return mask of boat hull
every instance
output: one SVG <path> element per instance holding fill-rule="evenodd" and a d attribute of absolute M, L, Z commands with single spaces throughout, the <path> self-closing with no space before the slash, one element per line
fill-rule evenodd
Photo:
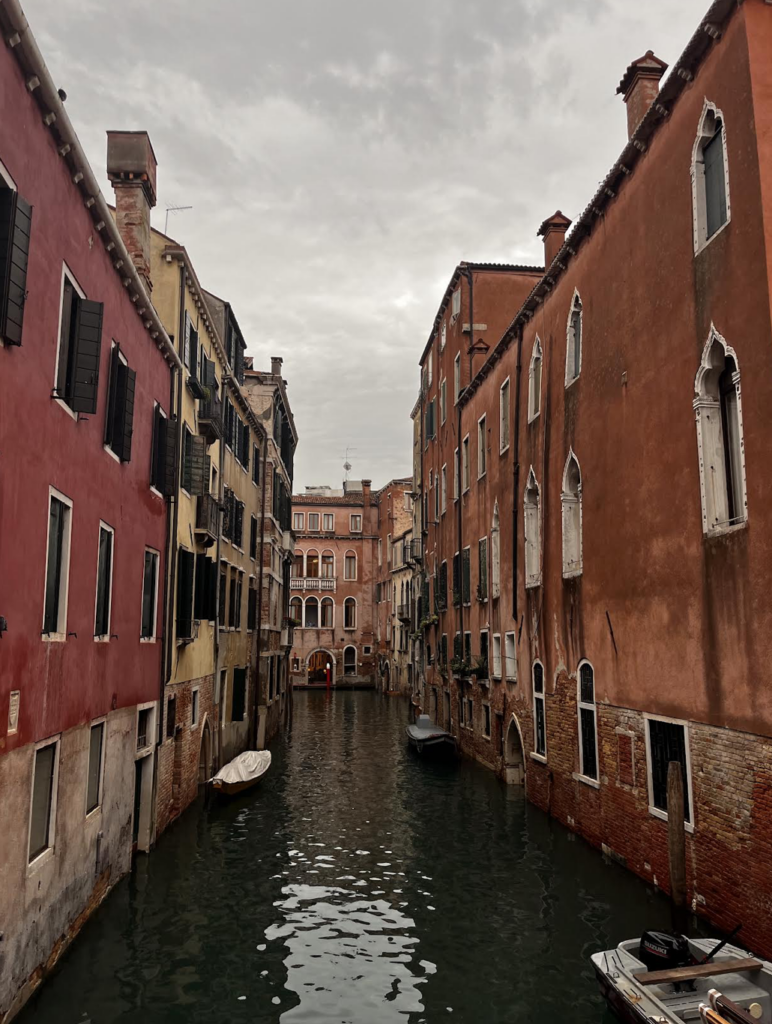
<path fill-rule="evenodd" d="M 256 778 L 239 782 L 230 783 L 217 780 L 212 783 L 213 790 L 219 794 L 228 797 L 235 796 L 255 786 L 260 780 L 262 776 Z"/>
<path fill-rule="evenodd" d="M 649 1019 L 639 1008 L 629 1001 L 613 983 L 604 972 L 600 970 L 597 966 L 593 965 L 601 994 L 617 1017 L 626 1024 L 649 1024 Z"/>

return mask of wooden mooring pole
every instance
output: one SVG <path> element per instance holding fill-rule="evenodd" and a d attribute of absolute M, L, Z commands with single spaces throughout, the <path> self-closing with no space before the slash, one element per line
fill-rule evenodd
<path fill-rule="evenodd" d="M 668 845 L 671 897 L 675 906 L 674 923 L 680 932 L 684 930 L 686 913 L 686 866 L 683 774 L 681 764 L 672 760 L 668 765 L 667 788 L 668 831 Z"/>

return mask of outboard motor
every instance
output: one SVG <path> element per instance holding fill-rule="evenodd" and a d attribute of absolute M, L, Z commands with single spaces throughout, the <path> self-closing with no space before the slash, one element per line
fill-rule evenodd
<path fill-rule="evenodd" d="M 640 943 L 639 958 L 646 966 L 648 970 L 655 971 L 688 966 L 694 962 L 686 936 L 676 936 L 662 932 L 649 930 L 643 933 Z"/>

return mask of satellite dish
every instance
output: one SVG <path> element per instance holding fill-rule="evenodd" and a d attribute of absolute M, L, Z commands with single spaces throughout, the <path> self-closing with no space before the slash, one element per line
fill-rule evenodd
<path fill-rule="evenodd" d="M 344 463 L 344 468 L 347 472 L 351 470 L 352 466 L 348 461 Z"/>

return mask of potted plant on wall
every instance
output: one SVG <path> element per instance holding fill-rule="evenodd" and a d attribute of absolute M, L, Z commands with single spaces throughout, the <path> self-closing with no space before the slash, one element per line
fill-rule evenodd
<path fill-rule="evenodd" d="M 452 658 L 450 667 L 454 675 L 460 678 L 468 678 L 471 673 L 471 667 L 469 663 L 462 658 Z"/>

